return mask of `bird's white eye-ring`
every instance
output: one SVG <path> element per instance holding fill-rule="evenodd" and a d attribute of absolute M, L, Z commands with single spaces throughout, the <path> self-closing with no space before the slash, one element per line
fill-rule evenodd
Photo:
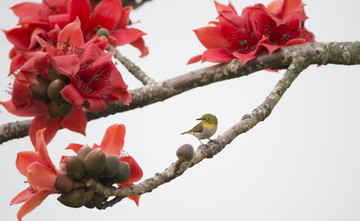
<path fill-rule="evenodd" d="M 205 117 L 204 120 L 207 121 L 208 121 L 208 117 Z"/>

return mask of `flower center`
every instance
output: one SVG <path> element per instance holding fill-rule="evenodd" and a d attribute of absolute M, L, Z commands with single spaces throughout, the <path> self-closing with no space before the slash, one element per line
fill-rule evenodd
<path fill-rule="evenodd" d="M 285 25 L 281 25 L 272 30 L 272 33 L 268 39 L 269 39 L 269 43 L 273 45 L 285 45 L 289 40 L 297 38 L 300 36 L 300 32 L 298 28 L 295 28 L 291 26 L 288 24 L 283 24 Z"/>
<path fill-rule="evenodd" d="M 257 44 L 260 39 L 255 33 L 249 29 L 247 30 L 240 30 L 236 32 L 235 32 L 227 37 L 227 43 L 225 44 L 225 48 L 228 54 L 232 55 L 235 52 L 246 54 L 256 49 L 257 45 Z"/>
<path fill-rule="evenodd" d="M 110 73 L 106 67 L 107 66 L 95 66 L 93 67 L 91 62 L 85 62 L 81 64 L 80 69 L 76 75 L 74 79 L 73 85 L 86 97 L 102 97 L 108 95 L 111 91 L 109 87 L 111 85 L 109 77 Z"/>

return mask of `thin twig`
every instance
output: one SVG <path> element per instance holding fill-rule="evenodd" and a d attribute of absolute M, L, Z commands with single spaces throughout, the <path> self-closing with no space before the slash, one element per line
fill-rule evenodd
<path fill-rule="evenodd" d="M 108 50 L 115 53 L 114 57 L 127 68 L 130 73 L 140 81 L 141 81 L 143 85 L 146 85 L 155 83 L 155 80 L 154 80 L 148 76 L 135 64 L 130 60 L 124 56 L 114 47 L 109 44 L 107 48 L 107 50 Z"/>

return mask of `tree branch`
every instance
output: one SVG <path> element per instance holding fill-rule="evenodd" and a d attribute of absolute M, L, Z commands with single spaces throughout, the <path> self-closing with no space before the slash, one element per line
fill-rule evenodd
<path fill-rule="evenodd" d="M 127 58 L 120 53 L 117 49 L 109 44 L 107 48 L 107 50 L 108 50 L 115 53 L 114 57 L 124 65 L 132 75 L 134 75 L 137 79 L 143 83 L 143 85 L 147 85 L 150 84 L 155 83 L 155 81 L 144 73 L 139 67 Z"/>
<path fill-rule="evenodd" d="M 216 65 L 194 71 L 160 82 L 138 88 L 130 91 L 132 98 L 130 105 L 124 105 L 120 102 L 109 105 L 105 111 L 93 113 L 89 112 L 87 114 L 88 121 L 111 115 L 120 112 L 122 112 L 149 105 L 169 98 L 195 88 L 221 81 L 240 77 L 248 75 L 257 71 L 269 68 L 280 68 L 289 66 L 294 56 L 306 58 L 306 61 L 310 64 L 334 64 L 351 65 L 360 64 L 360 42 L 334 42 L 326 43 L 317 42 L 298 45 L 295 45 L 277 50 L 271 55 L 264 54 L 250 61 L 243 66 L 237 59 L 227 64 Z M 17 121 L 0 126 L 0 144 L 12 139 L 20 138 L 28 135 L 28 130 L 24 131 L 23 127 L 29 128 L 30 121 Z"/>
<path fill-rule="evenodd" d="M 263 103 L 253 110 L 251 114 L 244 115 L 240 122 L 230 128 L 216 139 L 216 142 L 209 142 L 205 145 L 200 145 L 196 151 L 193 160 L 190 162 L 181 162 L 175 169 L 176 162 L 175 162 L 163 172 L 155 174 L 155 176 L 147 179 L 139 184 L 128 187 L 121 187 L 117 188 L 111 187 L 106 187 L 94 180 L 89 180 L 86 184 L 87 187 L 94 187 L 96 192 L 102 193 L 105 197 L 116 196 L 115 198 L 98 206 L 98 209 L 105 209 L 112 206 L 121 201 L 125 197 L 133 195 L 141 195 L 152 191 L 161 185 L 171 181 L 177 177 L 182 175 L 187 169 L 194 166 L 207 158 L 211 158 L 217 154 L 235 139 L 239 135 L 246 132 L 268 117 L 285 92 L 296 78 L 304 69 L 308 67 L 309 63 L 307 59 L 303 57 L 295 57 L 285 73 L 267 97 Z"/>

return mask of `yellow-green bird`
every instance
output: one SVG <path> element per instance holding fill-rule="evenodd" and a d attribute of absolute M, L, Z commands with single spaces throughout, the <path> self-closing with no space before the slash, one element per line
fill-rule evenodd
<path fill-rule="evenodd" d="M 200 120 L 202 121 L 188 131 L 181 133 L 182 134 L 191 134 L 197 138 L 200 142 L 202 145 L 201 139 L 208 139 L 211 141 L 210 137 L 215 134 L 216 131 L 218 126 L 218 120 L 216 116 L 208 113 L 208 114 L 201 115 L 203 116 L 202 117 L 195 120 Z"/>

